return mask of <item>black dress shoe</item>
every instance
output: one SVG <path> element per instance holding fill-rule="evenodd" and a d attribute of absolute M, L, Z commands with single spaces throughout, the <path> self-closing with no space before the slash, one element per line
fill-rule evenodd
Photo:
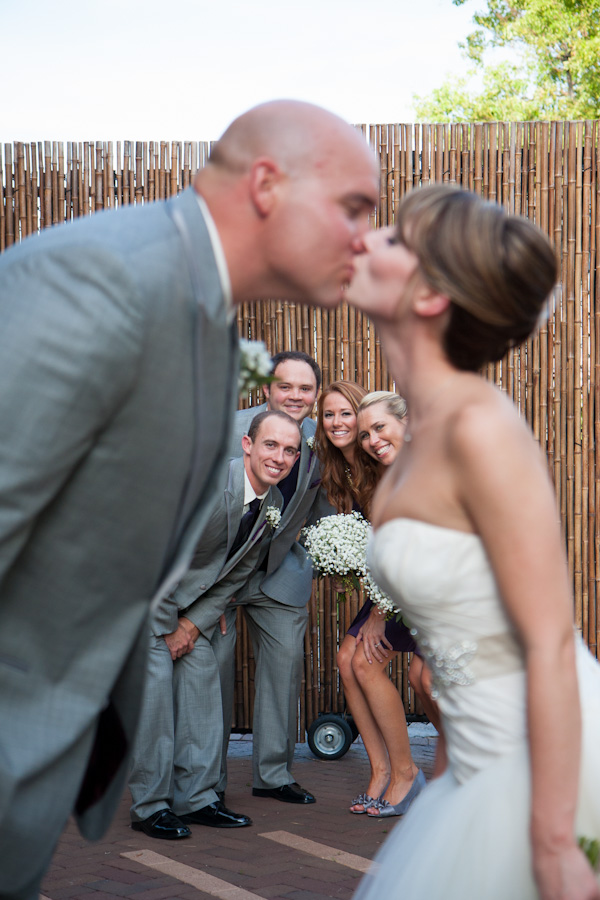
<path fill-rule="evenodd" d="M 297 783 L 294 783 L 275 788 L 264 789 L 260 788 L 253 788 L 252 792 L 253 796 L 264 797 L 270 797 L 284 802 L 302 804 L 311 804 L 316 802 L 316 798 Z"/>
<path fill-rule="evenodd" d="M 166 808 L 153 814 L 144 820 L 140 821 L 134 821 L 130 824 L 133 830 L 140 831 L 151 837 L 170 840 L 189 837 L 191 836 L 191 831 L 170 809 Z"/>
<path fill-rule="evenodd" d="M 248 816 L 236 813 L 226 808 L 221 801 L 217 801 L 198 810 L 180 816 L 182 822 L 204 825 L 220 828 L 236 828 L 251 825 L 252 821 Z"/>
<path fill-rule="evenodd" d="M 225 791 L 216 791 L 218 797 L 221 804 L 225 805 Z"/>

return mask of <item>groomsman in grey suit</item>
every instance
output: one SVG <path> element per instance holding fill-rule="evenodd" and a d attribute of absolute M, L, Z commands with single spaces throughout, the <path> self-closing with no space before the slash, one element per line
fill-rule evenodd
<path fill-rule="evenodd" d="M 352 277 L 354 255 L 363 251 L 368 215 L 379 194 L 373 157 L 360 134 L 335 116 L 309 104 L 277 100 L 243 114 L 223 133 L 209 162 L 179 198 L 101 213 L 46 230 L 0 255 L 0 723 L 0 771 L 0 899 L 34 900 L 62 829 L 72 810 L 85 837 L 98 839 L 106 830 L 122 793 L 142 695 L 147 649 L 147 619 L 152 599 L 164 598 L 185 573 L 214 500 L 225 484 L 230 425 L 237 398 L 237 339 L 233 322 L 236 304 L 271 296 L 335 307 Z"/>
<path fill-rule="evenodd" d="M 316 424 L 310 417 L 321 381 L 320 367 L 309 355 L 298 351 L 283 351 L 273 357 L 273 382 L 263 388 L 267 404 L 236 413 L 231 452 L 239 454 L 243 437 L 253 416 L 262 409 L 285 411 L 301 425 L 302 437 L 300 458 L 291 472 L 278 486 L 284 497 L 283 516 L 262 565 L 236 594 L 226 613 L 226 632 L 216 631 L 212 640 L 221 671 L 225 735 L 222 759 L 222 776 L 217 789 L 224 792 L 226 781 L 226 750 L 233 710 L 235 619 L 237 606 L 243 607 L 256 658 L 255 697 L 253 724 L 253 795 L 302 804 L 315 803 L 315 797 L 295 782 L 291 771 L 297 731 L 297 711 L 304 657 L 304 641 L 312 583 L 312 565 L 304 549 L 297 541 L 298 532 L 310 517 L 311 522 L 332 511 L 319 489 L 320 475 L 317 458 L 309 443 L 315 432 Z"/>
<path fill-rule="evenodd" d="M 296 421 L 283 412 L 267 411 L 256 415 L 242 441 L 243 457 L 231 460 L 227 487 L 213 509 L 197 547 L 191 567 L 173 593 L 157 609 L 153 620 L 145 694 L 135 747 L 129 785 L 132 796 L 132 827 L 156 838 L 175 839 L 191 835 L 186 823 L 231 828 L 252 824 L 249 817 L 226 808 L 215 790 L 219 778 L 223 737 L 223 719 L 219 671 L 210 642 L 216 622 L 234 593 L 242 586 L 266 554 L 284 501 L 275 485 L 288 475 L 299 455 L 300 430 Z"/>

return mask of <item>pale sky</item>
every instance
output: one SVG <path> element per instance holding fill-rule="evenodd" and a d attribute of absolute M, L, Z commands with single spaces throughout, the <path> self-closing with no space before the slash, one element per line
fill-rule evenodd
<path fill-rule="evenodd" d="M 306 100 L 322 105 L 351 122 L 372 124 L 414 121 L 412 95 L 428 93 L 450 73 L 464 74 L 468 67 L 457 45 L 473 28 L 472 15 L 486 6 L 483 0 L 470 0 L 459 8 L 447 0 L 172 0 L 0 0 L 3 86 L 0 102 L 0 142 L 25 141 L 214 140 L 239 113 L 260 102 L 282 97 Z"/>

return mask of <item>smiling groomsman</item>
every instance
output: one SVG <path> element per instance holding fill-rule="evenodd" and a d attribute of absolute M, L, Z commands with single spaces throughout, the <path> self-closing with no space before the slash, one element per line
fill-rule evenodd
<path fill-rule="evenodd" d="M 299 457 L 290 474 L 278 484 L 284 499 L 281 521 L 262 562 L 226 610 L 226 633 L 214 632 L 212 644 L 220 666 L 224 713 L 224 743 L 219 791 L 224 792 L 226 783 L 226 752 L 233 711 L 235 624 L 237 606 L 242 606 L 253 645 L 256 662 L 253 728 L 253 795 L 299 804 L 315 803 L 315 797 L 295 782 L 291 771 L 297 731 L 297 714 L 304 658 L 304 637 L 308 616 L 307 606 L 312 590 L 312 565 L 296 536 L 308 520 L 313 521 L 332 511 L 319 489 L 320 475 L 317 458 L 310 444 L 316 429 L 315 422 L 310 418 L 321 382 L 321 371 L 314 359 L 302 351 L 282 351 L 272 358 L 274 382 L 263 387 L 266 401 L 262 406 L 240 411 L 236 415 L 231 452 L 239 454 L 244 435 L 253 416 L 262 409 L 287 412 L 301 427 L 302 439 Z"/>
<path fill-rule="evenodd" d="M 215 625 L 233 593 L 247 580 L 266 552 L 275 530 L 283 500 L 275 485 L 288 475 L 299 455 L 300 431 L 297 422 L 283 412 L 267 411 L 255 416 L 242 443 L 243 457 L 230 460 L 228 486 L 220 498 L 199 541 L 190 571 L 157 611 L 152 628 L 145 697 L 130 778 L 132 827 L 153 838 L 176 839 L 190 836 L 189 823 L 232 829 L 252 824 L 250 818 L 226 808 L 215 790 L 220 773 L 223 724 L 219 672 L 210 641 Z"/>

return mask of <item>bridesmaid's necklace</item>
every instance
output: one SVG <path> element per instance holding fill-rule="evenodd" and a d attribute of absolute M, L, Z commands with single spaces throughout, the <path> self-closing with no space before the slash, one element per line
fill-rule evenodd
<path fill-rule="evenodd" d="M 456 373 L 445 380 L 433 393 L 428 402 L 424 415 L 428 415 L 431 411 L 436 402 L 450 384 L 465 373 L 459 372 L 461 373 Z M 411 443 L 413 435 L 410 430 L 410 412 L 409 415 L 409 424 L 406 429 L 403 439 L 404 443 Z"/>

